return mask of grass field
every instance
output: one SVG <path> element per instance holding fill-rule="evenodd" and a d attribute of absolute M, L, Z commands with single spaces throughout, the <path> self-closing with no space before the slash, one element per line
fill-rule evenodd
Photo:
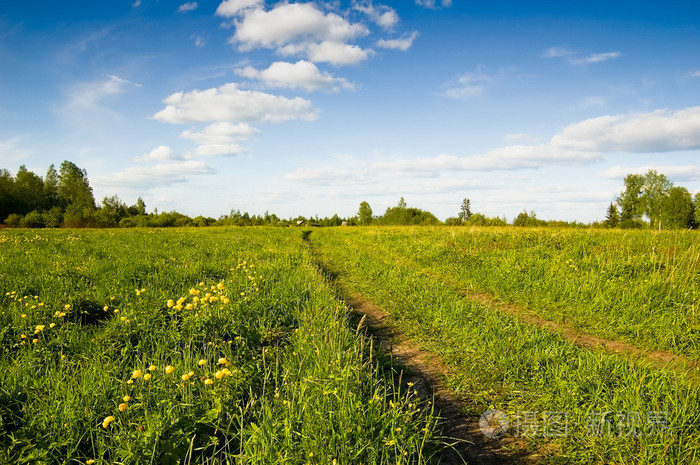
<path fill-rule="evenodd" d="M 296 229 L 191 229 L 181 230 L 99 231 L 3 231 L 0 235 L 1 262 L 0 267 L 0 423 L 0 463 L 312 463 L 424 463 L 428 457 L 435 421 L 429 413 L 429 407 L 395 385 L 391 373 L 381 371 L 366 341 L 347 325 L 347 308 L 338 301 L 311 261 Z"/>
<path fill-rule="evenodd" d="M 510 434 L 525 440 L 531 449 L 549 456 L 541 461 L 559 463 L 697 463 L 700 459 L 700 394 L 696 367 L 685 370 L 660 369 L 642 356 L 632 359 L 605 351 L 584 349 L 555 331 L 540 328 L 469 298 L 469 293 L 486 292 L 519 306 L 523 313 L 565 324 L 604 337 L 623 340 L 642 348 L 661 348 L 685 355 L 690 362 L 697 362 L 698 338 L 695 308 L 698 295 L 698 234 L 690 233 L 615 232 L 567 230 L 432 228 L 323 229 L 311 239 L 317 256 L 336 277 L 341 287 L 366 297 L 392 314 L 398 326 L 420 346 L 442 355 L 450 367 L 448 381 L 467 406 L 467 413 L 477 417 L 490 407 L 505 412 L 510 420 Z"/>
<path fill-rule="evenodd" d="M 700 283 L 698 234 L 503 228 L 319 228 L 304 236 L 295 228 L 227 228 L 148 230 L 4 230 L 0 238 L 0 463 L 180 463 L 401 464 L 438 463 L 440 442 L 431 405 L 400 385 L 366 338 L 348 320 L 348 309 L 337 295 L 359 295 L 390 313 L 397 328 L 417 346 L 440 355 L 448 367 L 447 382 L 464 404 L 464 415 L 477 419 L 487 409 L 501 410 L 510 421 L 506 435 L 547 463 L 698 463 L 700 459 L 700 394 L 697 369 L 700 326 L 695 311 Z M 473 297 L 487 294 L 524 314 L 637 348 L 635 357 L 583 346 L 552 328 L 543 328 Z M 645 357 L 648 350 L 666 351 L 688 362 L 663 368 Z M 334 277 L 329 283 L 321 269 Z"/>

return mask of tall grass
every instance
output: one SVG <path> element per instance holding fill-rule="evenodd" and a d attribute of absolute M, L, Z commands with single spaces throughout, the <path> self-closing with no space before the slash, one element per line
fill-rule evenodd
<path fill-rule="evenodd" d="M 454 234 L 447 228 L 429 230 L 398 228 L 394 229 L 324 230 L 312 239 L 314 250 L 346 290 L 364 295 L 390 312 L 403 332 L 410 335 L 416 344 L 441 354 L 449 365 L 448 381 L 467 406 L 467 413 L 476 417 L 489 408 L 504 410 L 512 422 L 508 434 L 520 437 L 532 450 L 547 456 L 541 461 L 555 463 L 696 463 L 700 457 L 700 390 L 697 383 L 684 375 L 658 369 L 642 361 L 631 362 L 624 357 L 582 349 L 556 333 L 521 322 L 515 318 L 472 301 L 441 273 L 451 269 L 461 286 L 485 288 L 503 278 L 497 289 L 525 305 L 527 310 L 542 310 L 536 304 L 546 302 L 571 321 L 586 308 L 590 319 L 605 319 L 587 300 L 578 304 L 569 318 L 567 303 L 589 291 L 584 276 L 596 281 L 593 262 L 613 267 L 612 258 L 586 255 L 588 249 L 605 246 L 611 237 L 635 242 L 614 244 L 629 251 L 631 263 L 646 263 L 650 256 L 639 246 L 645 238 L 591 234 L 592 246 L 585 244 L 586 233 L 574 232 L 575 237 L 559 238 L 560 232 L 479 230 Z M 693 254 L 677 245 L 679 251 L 675 260 L 670 257 L 665 273 L 687 277 L 692 272 L 685 267 Z M 575 263 L 580 271 L 572 275 L 573 268 L 560 269 L 552 262 L 566 262 L 575 249 L 581 251 Z M 628 309 L 611 306 L 607 312 L 619 315 L 615 328 L 621 332 Z M 558 283 L 576 296 L 557 304 L 553 296 L 566 297 L 566 291 L 551 290 L 536 277 L 552 286 Z M 685 288 L 670 301 L 683 301 L 696 285 L 685 280 Z M 671 306 L 663 317 L 667 322 L 679 317 L 682 306 Z M 621 287 L 602 287 L 598 290 L 617 305 L 621 304 L 612 291 Z M 659 270 L 646 269 L 644 277 L 663 281 Z M 649 291 L 633 289 L 635 281 L 626 284 L 628 294 L 640 296 Z M 521 281 L 507 277 L 508 273 L 525 276 Z"/>
<path fill-rule="evenodd" d="M 318 273 L 296 231 L 261 229 L 90 231 L 3 231 L 0 235 L 0 373 L 0 462 L 5 463 L 338 463 L 428 463 L 433 450 L 434 420 L 424 404 L 394 384 L 392 376 L 379 367 L 364 339 L 348 327 L 345 308 Z"/>

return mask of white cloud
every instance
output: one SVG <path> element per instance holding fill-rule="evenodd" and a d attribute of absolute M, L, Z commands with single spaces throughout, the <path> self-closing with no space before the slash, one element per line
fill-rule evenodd
<path fill-rule="evenodd" d="M 414 31 L 406 36 L 402 38 L 398 39 L 381 39 L 377 41 L 376 45 L 381 48 L 401 50 L 402 51 L 407 51 L 412 45 L 414 41 L 418 35 L 418 31 Z"/>
<path fill-rule="evenodd" d="M 340 42 L 368 34 L 368 30 L 362 24 L 352 24 L 340 16 L 334 13 L 325 13 L 321 11 L 312 3 L 281 3 L 271 10 L 256 9 L 246 13 L 242 20 L 236 22 L 236 32 L 233 38 L 243 51 L 259 47 L 266 48 L 276 48 L 295 41 L 333 41 Z"/>
<path fill-rule="evenodd" d="M 259 133 L 260 131 L 246 123 L 233 124 L 228 122 L 218 122 L 210 125 L 205 128 L 200 132 L 195 132 L 188 130 L 181 133 L 180 137 L 190 140 L 199 145 L 225 145 L 248 140 L 251 137 Z"/>
<path fill-rule="evenodd" d="M 247 9 L 252 8 L 258 7 L 264 3 L 264 0 L 224 0 L 217 8 L 216 13 L 218 16 L 227 17 L 232 17 L 237 15 Z"/>
<path fill-rule="evenodd" d="M 386 30 L 392 30 L 399 21 L 399 18 L 396 12 L 393 8 L 383 5 L 374 6 L 371 0 L 366 0 L 359 2 L 354 0 L 352 8 L 365 14 L 375 23 Z"/>
<path fill-rule="evenodd" d="M 688 181 L 700 179 L 700 166 L 691 165 L 679 166 L 668 166 L 646 165 L 644 166 L 628 167 L 618 166 L 614 166 L 605 170 L 599 174 L 603 177 L 613 179 L 622 179 L 629 174 L 644 174 L 651 170 L 655 170 L 671 178 L 678 180 Z"/>
<path fill-rule="evenodd" d="M 592 63 L 596 63 L 620 57 L 623 55 L 619 52 L 608 52 L 606 53 L 597 53 L 591 54 L 585 57 L 579 58 L 572 58 L 571 61 L 572 64 L 583 65 Z"/>
<path fill-rule="evenodd" d="M 362 169 L 346 170 L 334 170 L 322 168 L 307 169 L 299 168 L 293 172 L 285 174 L 283 178 L 288 181 L 316 185 L 326 186 L 335 184 L 342 185 L 367 183 L 372 176 L 366 171 Z"/>
<path fill-rule="evenodd" d="M 196 10 L 199 6 L 197 2 L 186 2 L 188 3 L 181 4 L 178 9 L 178 12 L 187 12 L 191 11 Z"/>
<path fill-rule="evenodd" d="M 310 101 L 298 97 L 291 99 L 255 91 L 242 91 L 234 82 L 216 88 L 212 88 L 201 91 L 179 92 L 171 95 L 164 100 L 167 106 L 152 117 L 169 123 L 208 122 L 224 121 L 245 122 L 261 122 L 280 123 L 285 121 L 298 119 L 307 121 L 316 119 L 318 115 L 318 110 L 313 108 Z"/>
<path fill-rule="evenodd" d="M 336 92 L 342 89 L 354 89 L 353 85 L 343 78 L 336 78 L 327 72 L 321 72 L 313 63 L 303 60 L 301 60 L 295 63 L 279 62 L 272 63 L 267 69 L 262 70 L 258 70 L 250 66 L 245 68 L 236 70 L 237 74 L 246 78 L 260 80 L 267 86 L 271 87 L 286 88 L 302 88 L 308 91 L 316 91 L 320 90 Z"/>
<path fill-rule="evenodd" d="M 177 160 L 181 160 L 184 158 L 182 156 L 174 152 L 171 147 L 161 145 L 154 149 L 150 152 L 134 159 L 137 161 L 162 161 Z"/>
<path fill-rule="evenodd" d="M 134 8 L 137 8 L 141 6 L 141 0 L 135 0 L 132 4 L 131 6 Z"/>
<path fill-rule="evenodd" d="M 434 9 L 439 8 L 436 4 L 436 0 L 415 0 L 415 3 L 423 8 Z M 450 8 L 452 5 L 452 0 L 442 0 L 440 5 L 444 8 Z"/>
<path fill-rule="evenodd" d="M 24 141 L 28 138 L 25 136 L 19 135 L 5 140 L 0 140 L 0 160 L 6 161 L 17 161 L 26 158 L 32 154 L 31 150 L 24 148 Z M 1 168 L 7 168 L 6 166 Z"/>
<path fill-rule="evenodd" d="M 692 73 L 691 72 L 691 77 L 700 77 L 700 70 L 699 70 L 697 71 L 696 71 Z"/>
<path fill-rule="evenodd" d="M 358 64 L 367 59 L 371 51 L 365 50 L 358 46 L 334 41 L 324 41 L 320 43 L 312 43 L 308 45 L 308 56 L 311 61 L 318 62 L 326 62 L 335 65 L 351 65 Z"/>
<path fill-rule="evenodd" d="M 98 103 L 107 97 L 121 94 L 134 87 L 143 87 L 139 84 L 136 84 L 114 75 L 108 75 L 105 79 L 97 81 L 75 84 L 68 94 L 68 102 L 64 108 L 69 111 L 74 110 L 82 110 L 99 109 Z"/>
<path fill-rule="evenodd" d="M 327 62 L 338 65 L 356 64 L 366 59 L 370 52 L 362 49 L 358 46 L 347 43 L 351 39 L 367 35 L 369 31 L 364 25 L 357 23 L 353 24 L 334 12 L 326 13 L 318 9 L 314 3 L 281 3 L 268 11 L 261 8 L 245 10 L 241 19 L 235 20 L 236 32 L 229 41 L 243 51 L 247 51 L 257 48 L 277 49 L 278 52 L 287 55 L 306 55 L 309 60 Z"/>
<path fill-rule="evenodd" d="M 205 145 L 201 145 L 192 151 L 187 153 L 189 157 L 215 157 L 237 155 L 247 152 L 247 149 L 237 144 L 209 144 Z"/>
<path fill-rule="evenodd" d="M 184 161 L 177 161 L 170 163 L 164 163 L 146 167 L 139 166 L 135 167 L 127 167 L 123 171 L 107 175 L 95 176 L 95 185 L 103 185 L 129 187 L 137 187 L 141 190 L 148 190 L 154 188 L 185 182 L 196 176 L 210 174 L 215 172 L 214 168 L 202 161 L 192 160 L 186 160 Z"/>
<path fill-rule="evenodd" d="M 606 61 L 612 59 L 622 57 L 622 52 L 617 52 L 593 53 L 586 56 L 581 56 L 579 52 L 564 48 L 555 46 L 548 49 L 541 54 L 541 57 L 546 58 L 565 58 L 571 65 L 584 65 Z"/>
<path fill-rule="evenodd" d="M 193 34 L 189 37 L 194 41 L 194 45 L 198 48 L 202 48 L 206 45 L 206 41 L 203 37 L 198 34 Z"/>
<path fill-rule="evenodd" d="M 640 113 L 628 115 L 612 115 L 593 118 L 569 125 L 553 138 L 550 145 L 578 150 L 614 152 L 628 152 L 643 153 L 664 152 L 680 150 L 691 150 L 700 148 L 700 106 L 673 111 L 662 109 L 647 113 Z"/>
<path fill-rule="evenodd" d="M 465 99 L 481 95 L 485 89 L 487 85 L 493 82 L 493 78 L 477 69 L 477 71 L 472 73 L 467 73 L 459 77 L 454 81 L 447 85 L 447 89 L 441 93 L 442 95 L 449 98 L 460 99 Z"/>

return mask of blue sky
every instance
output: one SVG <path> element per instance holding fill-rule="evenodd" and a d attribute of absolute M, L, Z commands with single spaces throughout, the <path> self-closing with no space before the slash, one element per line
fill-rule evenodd
<path fill-rule="evenodd" d="M 657 169 L 695 194 L 700 186 L 700 2 L 474 2 L 439 0 L 297 2 L 252 0 L 198 1 L 137 0 L 133 1 L 3 2 L 0 14 L 0 165 L 14 172 L 22 163 L 39 174 L 67 159 L 86 169 L 97 199 L 115 194 L 130 205 L 141 195 L 148 207 L 216 217 L 235 209 L 261 214 L 267 210 L 283 217 L 302 215 L 354 215 L 363 200 L 379 215 L 403 196 L 409 205 L 430 210 L 442 219 L 457 215 L 463 197 L 471 200 L 473 211 L 511 219 L 524 210 L 536 212 L 539 218 L 590 221 L 602 219 L 608 204 L 621 191 L 624 174 Z"/>

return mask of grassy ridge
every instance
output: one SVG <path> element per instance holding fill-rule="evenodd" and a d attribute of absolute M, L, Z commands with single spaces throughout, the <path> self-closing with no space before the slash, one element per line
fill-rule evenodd
<path fill-rule="evenodd" d="M 426 463 L 434 422 L 410 393 L 401 393 L 377 367 L 362 339 L 347 328 L 345 307 L 337 301 L 310 261 L 296 231 L 275 229 L 212 230 L 68 231 L 3 231 L 0 235 L 0 342 L 0 463 Z"/>
<path fill-rule="evenodd" d="M 469 406 L 471 414 L 478 415 L 490 407 L 506 411 L 511 421 L 510 434 L 527 439 L 533 450 L 549 450 L 552 463 L 694 463 L 700 460 L 700 388 L 682 375 L 676 375 L 639 363 L 632 365 L 620 357 L 580 349 L 558 335 L 526 324 L 473 302 L 435 276 L 415 266 L 415 261 L 436 271 L 452 270 L 468 286 L 467 276 L 475 275 L 478 285 L 505 280 L 497 289 L 522 298 L 521 302 L 553 302 L 553 295 L 566 296 L 566 291 L 552 291 L 544 284 L 566 280 L 565 289 L 580 297 L 592 289 L 585 286 L 584 276 L 595 280 L 594 263 L 608 263 L 605 257 L 585 255 L 590 247 L 604 247 L 609 238 L 591 234 L 592 246 L 583 243 L 587 233 L 479 230 L 452 235 L 450 229 L 357 229 L 322 230 L 312 240 L 315 252 L 337 276 L 341 286 L 364 295 L 393 314 L 402 330 L 423 346 L 443 355 L 452 370 L 448 381 Z M 669 255 L 665 273 L 676 274 L 669 287 L 685 283 L 684 291 L 677 294 L 682 302 L 694 289 L 681 265 L 691 254 L 680 250 L 674 261 Z M 649 258 L 637 243 L 616 245 L 630 252 L 630 263 L 643 263 L 633 252 Z M 562 268 L 573 250 L 580 250 L 577 274 L 571 267 Z M 657 285 L 665 282 L 661 271 L 648 268 L 640 282 L 652 275 Z M 617 313 L 615 328 L 621 329 L 626 308 L 609 307 L 608 312 Z M 650 291 L 636 290 L 633 283 L 627 283 L 626 297 Z M 552 415 L 558 415 L 558 426 L 566 425 L 566 431 L 552 430 Z M 615 302 L 612 288 L 599 287 L 599 291 Z M 685 307 L 678 305 L 669 310 L 668 321 Z M 590 311 L 589 318 L 603 320 L 604 315 Z M 567 316 L 563 303 L 552 307 Z M 505 278 L 506 273 L 517 273 L 522 279 Z M 585 301 L 578 308 L 595 309 Z"/>

